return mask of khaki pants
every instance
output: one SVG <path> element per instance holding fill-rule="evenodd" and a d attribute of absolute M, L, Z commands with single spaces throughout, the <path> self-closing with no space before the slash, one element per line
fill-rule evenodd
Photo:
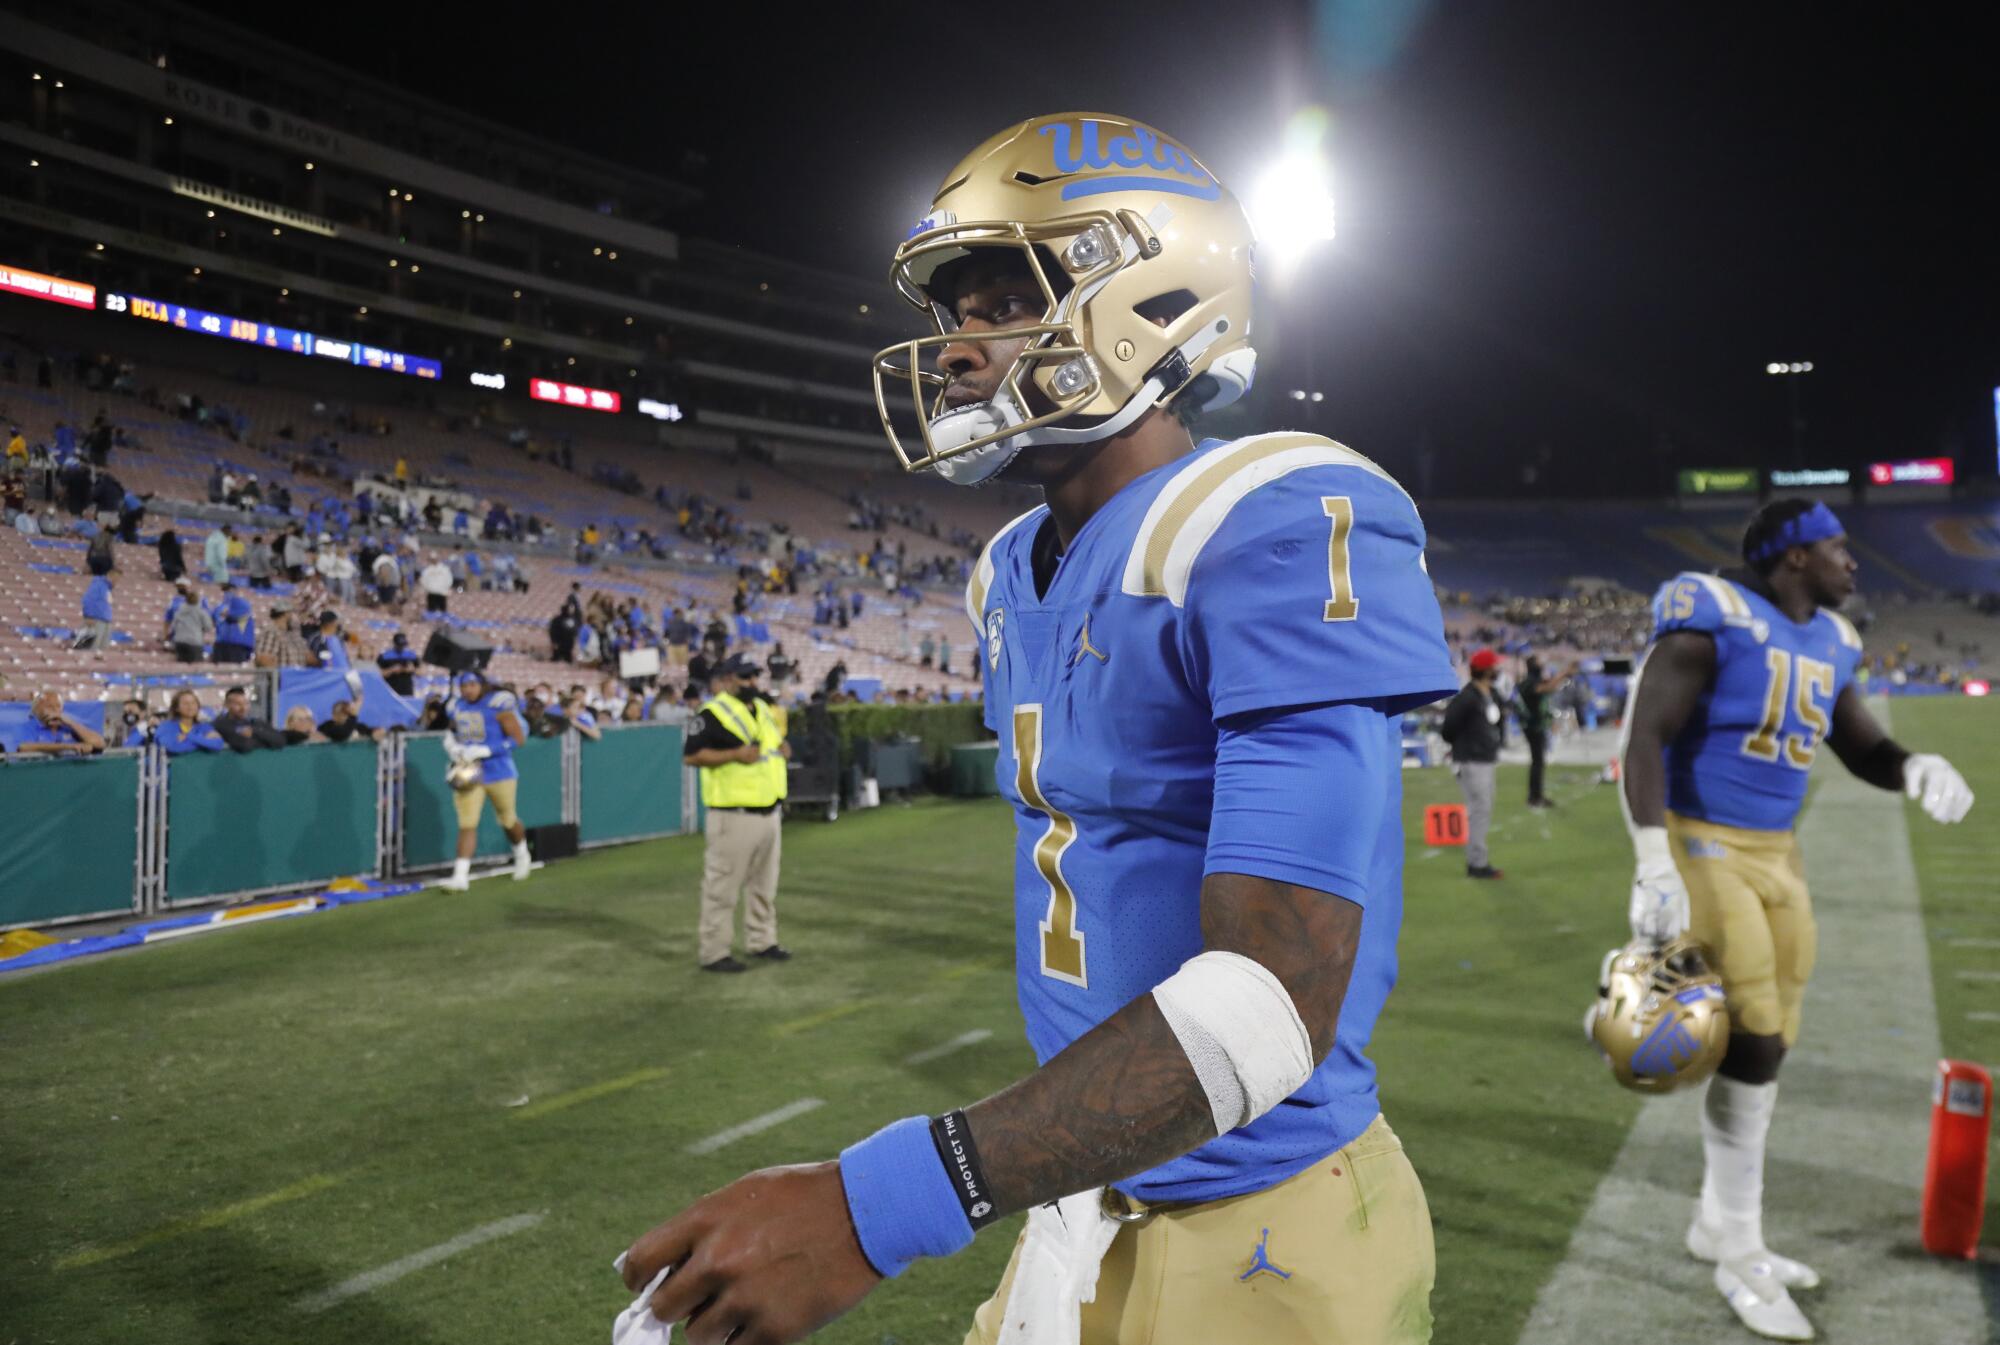
<path fill-rule="evenodd" d="M 1733 1029 L 1751 1035 L 1779 1035 L 1790 1048 L 1799 1035 L 1803 993 L 1816 960 L 1816 927 L 1801 855 L 1792 831 L 1750 831 L 1667 813 L 1667 823 L 1676 865 L 1689 891 L 1691 937 L 1708 948 L 1725 989 Z"/>
<path fill-rule="evenodd" d="M 704 966 L 730 954 L 738 895 L 747 893 L 744 922 L 746 950 L 758 954 L 777 943 L 775 900 L 780 864 L 782 807 L 766 813 L 710 808 L 705 819 L 705 859 L 698 938 L 698 962 Z"/>
<path fill-rule="evenodd" d="M 1412 1345 L 1431 1340 L 1430 1294 L 1436 1270 L 1431 1225 L 1422 1186 L 1391 1127 L 1380 1116 L 1346 1147 L 1276 1186 L 1249 1195 L 1153 1212 L 1145 1221 L 1120 1229 L 1103 1263 L 1094 1301 L 1082 1307 L 1081 1345 Z M 1016 1270 L 1012 1260 L 993 1299 L 979 1309 L 964 1345 L 996 1345 Z"/>

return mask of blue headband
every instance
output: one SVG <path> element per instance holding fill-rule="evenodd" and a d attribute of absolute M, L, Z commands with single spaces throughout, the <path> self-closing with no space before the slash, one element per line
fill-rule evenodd
<path fill-rule="evenodd" d="M 1775 534 L 1747 557 L 1752 564 L 1759 564 L 1778 555 L 1791 546 L 1802 546 L 1843 534 L 1845 528 L 1825 503 L 1815 503 L 1811 509 L 1786 521 Z"/>

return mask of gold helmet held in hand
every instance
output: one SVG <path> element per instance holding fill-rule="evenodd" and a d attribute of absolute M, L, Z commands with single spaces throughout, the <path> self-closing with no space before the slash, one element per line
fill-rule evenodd
<path fill-rule="evenodd" d="M 477 788 L 483 783 L 483 770 L 481 764 L 476 761 L 453 762 L 447 769 L 447 780 L 450 786 L 455 792 L 464 793 Z"/>
<path fill-rule="evenodd" d="M 1585 1031 L 1610 1066 L 1618 1083 L 1632 1090 L 1655 1095 L 1705 1082 L 1719 1065 L 1727 1049 L 1730 1030 L 1726 998 L 1719 976 L 1710 968 L 1705 949 L 1685 937 L 1658 948 L 1640 939 L 1605 955 L 1596 1001 L 1586 1016 Z"/>
<path fill-rule="evenodd" d="M 875 357 L 875 398 L 890 444 L 907 470 L 932 468 L 956 484 L 974 484 L 998 473 L 1023 447 L 1089 443 L 1118 434 L 1155 406 L 1184 395 L 1210 410 L 1237 400 L 1251 385 L 1256 357 L 1250 347 L 1253 233 L 1242 207 L 1187 149 L 1158 131 L 1127 118 L 1093 113 L 1067 113 L 1026 120 L 989 138 L 947 174 L 927 213 L 896 252 L 891 278 L 905 299 L 932 318 L 937 333 L 887 347 Z M 1037 324 L 975 333 L 960 332 L 940 274 L 984 248 L 1018 250 L 1038 283 L 1044 310 Z M 932 367 L 942 346 L 976 341 L 1017 342 L 1027 338 L 992 399 L 950 409 L 945 401 L 946 380 Z M 906 446 L 891 417 L 899 415 L 922 446 Z"/>

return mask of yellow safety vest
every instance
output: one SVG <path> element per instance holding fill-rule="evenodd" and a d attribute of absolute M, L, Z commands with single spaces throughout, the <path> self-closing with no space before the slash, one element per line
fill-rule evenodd
<path fill-rule="evenodd" d="M 770 706 L 761 700 L 749 705 L 729 693 L 720 693 L 701 706 L 742 742 L 758 744 L 765 755 L 755 763 L 733 762 L 701 768 L 702 802 L 709 807 L 736 808 L 768 808 L 787 796 L 787 763 L 779 751 L 785 737 Z"/>

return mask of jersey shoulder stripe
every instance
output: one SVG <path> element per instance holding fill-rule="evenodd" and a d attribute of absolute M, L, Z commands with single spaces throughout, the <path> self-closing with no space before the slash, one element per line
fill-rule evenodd
<path fill-rule="evenodd" d="M 985 601 L 995 575 L 994 552 L 1001 540 L 1025 521 L 1046 511 L 1046 506 L 1039 505 L 1013 519 L 997 531 L 983 549 L 969 579 L 966 592 L 966 613 L 977 638 L 984 638 L 983 617 Z"/>
<path fill-rule="evenodd" d="M 1683 572 L 1683 578 L 1691 579 L 1701 584 L 1711 596 L 1726 623 L 1737 625 L 1749 625 L 1754 617 L 1748 602 L 1733 582 L 1718 575 L 1694 571 Z"/>
<path fill-rule="evenodd" d="M 1361 469 L 1402 490 L 1391 475 L 1359 453 L 1319 436 L 1290 431 L 1248 437 L 1192 460 L 1173 475 L 1157 495 L 1138 528 L 1124 571 L 1121 591 L 1133 597 L 1165 597 L 1176 607 L 1184 606 L 1194 563 L 1236 504 L 1258 488 L 1295 471 L 1322 466 L 1347 466 Z"/>
<path fill-rule="evenodd" d="M 1863 647 L 1862 639 L 1851 621 L 1839 612 L 1827 608 L 1822 610 L 1832 623 L 1842 644 L 1855 651 L 1861 651 Z"/>

